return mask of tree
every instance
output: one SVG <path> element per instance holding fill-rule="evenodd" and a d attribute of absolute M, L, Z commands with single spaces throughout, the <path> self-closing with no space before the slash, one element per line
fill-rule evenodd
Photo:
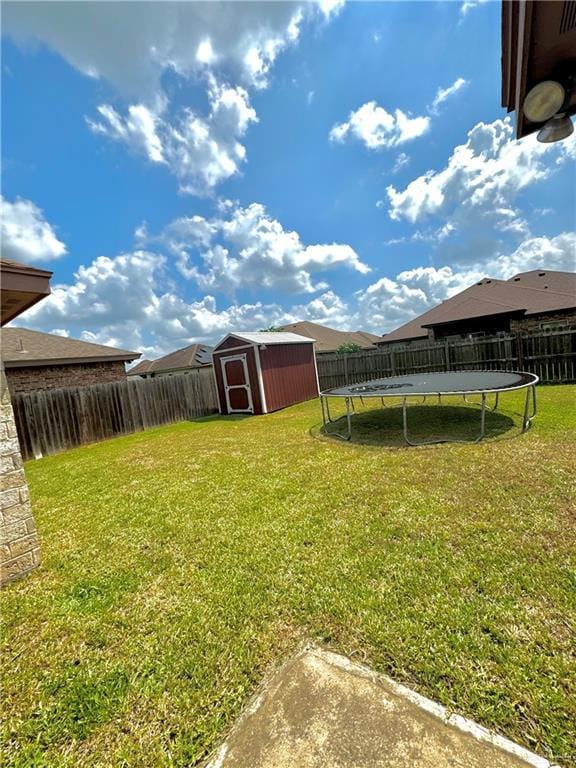
<path fill-rule="evenodd" d="M 344 354 L 350 354 L 360 352 L 362 351 L 362 347 L 358 344 L 351 342 L 343 344 L 336 350 L 337 354 L 343 355 Z"/>
<path fill-rule="evenodd" d="M 280 327 L 272 326 L 269 326 L 269 327 L 261 329 L 260 328 L 260 332 L 281 332 L 284 330 Z"/>

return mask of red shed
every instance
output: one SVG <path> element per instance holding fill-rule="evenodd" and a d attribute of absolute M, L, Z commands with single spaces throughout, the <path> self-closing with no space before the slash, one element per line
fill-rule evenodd
<path fill-rule="evenodd" d="M 265 414 L 316 397 L 319 391 L 313 340 L 293 333 L 277 332 L 241 332 L 228 334 L 213 350 L 214 373 L 219 396 L 220 414 L 238 413 Z"/>

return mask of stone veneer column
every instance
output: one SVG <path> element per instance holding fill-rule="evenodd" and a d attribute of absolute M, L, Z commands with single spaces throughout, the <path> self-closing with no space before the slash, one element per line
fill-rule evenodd
<path fill-rule="evenodd" d="M 0 384 L 0 584 L 22 576 L 40 564 L 40 549 L 30 502 L 28 488 L 24 472 L 9 391 L 4 372 L 2 369 Z"/>

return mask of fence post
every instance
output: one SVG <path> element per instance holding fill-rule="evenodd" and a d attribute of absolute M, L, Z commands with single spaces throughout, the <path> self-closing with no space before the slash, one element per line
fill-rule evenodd
<path fill-rule="evenodd" d="M 348 386 L 349 385 L 348 364 L 347 354 L 345 352 L 343 356 L 344 358 L 344 367 L 345 381 L 345 385 Z"/>
<path fill-rule="evenodd" d="M 446 371 L 450 371 L 450 349 L 448 340 L 446 338 L 444 345 L 445 365 Z"/>
<path fill-rule="evenodd" d="M 391 372 L 392 376 L 395 376 L 396 374 L 395 355 L 393 347 L 390 352 L 390 360 Z"/>
<path fill-rule="evenodd" d="M 520 332 L 517 332 L 515 336 L 516 342 L 516 353 L 518 368 L 519 371 L 522 371 L 524 367 L 523 342 Z"/>

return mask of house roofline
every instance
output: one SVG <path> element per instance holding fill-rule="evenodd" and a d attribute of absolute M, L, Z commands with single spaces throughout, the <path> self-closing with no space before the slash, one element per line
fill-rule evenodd
<path fill-rule="evenodd" d="M 34 360 L 36 359 L 18 360 L 3 360 L 3 365 L 5 369 L 31 367 L 47 367 L 55 365 L 64 365 L 90 363 L 113 362 L 125 362 L 137 359 L 141 355 L 138 353 L 128 353 L 130 354 L 104 356 L 69 358 L 61 358 Z"/>

